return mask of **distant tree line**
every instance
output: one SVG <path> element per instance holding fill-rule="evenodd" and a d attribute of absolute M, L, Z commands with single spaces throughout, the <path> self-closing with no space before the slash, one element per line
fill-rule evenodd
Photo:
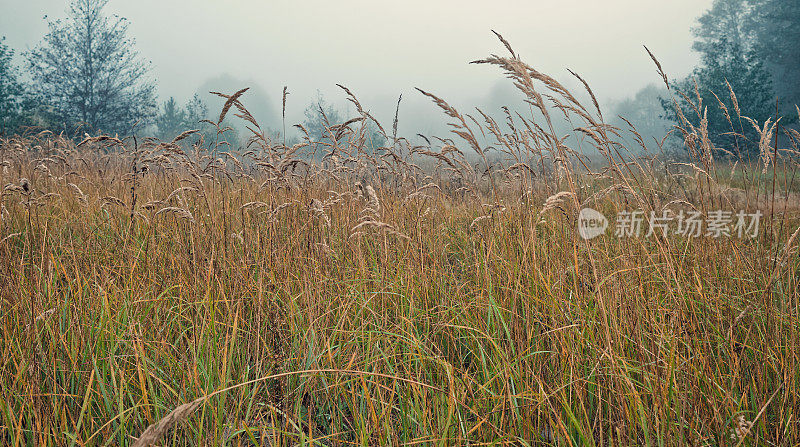
<path fill-rule="evenodd" d="M 23 55 L 26 80 L 21 70 L 13 65 L 14 51 L 0 39 L 0 134 L 21 132 L 28 128 L 45 128 L 71 136 L 82 137 L 84 133 L 98 133 L 128 135 L 133 132 L 150 133 L 169 140 L 186 129 L 200 127 L 200 121 L 208 118 L 208 107 L 196 94 L 185 106 L 178 106 L 174 98 L 167 100 L 160 109 L 157 104 L 155 81 L 150 77 L 150 65 L 144 62 L 135 47 L 135 41 L 128 37 L 129 22 L 124 18 L 104 13 L 109 0 L 73 0 L 69 5 L 67 19 L 48 22 L 48 33 L 38 45 Z M 235 132 L 227 132 L 223 138 L 236 139 Z M 216 130 L 206 130 L 209 138 L 216 136 Z"/>
<path fill-rule="evenodd" d="M 0 37 L 0 135 L 44 128 L 81 139 L 85 133 L 128 135 L 133 132 L 149 134 L 168 141 L 187 129 L 200 129 L 203 137 L 209 144 L 221 140 L 232 146 L 244 144 L 237 129 L 227 120 L 219 125 L 226 132 L 218 132 L 218 128 L 203 121 L 211 119 L 208 106 L 197 93 L 183 105 L 172 96 L 159 105 L 156 98 L 156 82 L 150 75 L 150 65 L 143 60 L 136 49 L 135 41 L 128 37 L 129 22 L 124 18 L 104 12 L 109 0 L 71 0 L 66 19 L 48 22 L 48 31 L 39 44 L 22 55 L 24 71 L 14 65 L 14 52 Z M 302 127 L 306 133 L 302 138 L 290 138 L 286 144 L 295 144 L 306 138 L 315 146 L 319 143 L 330 145 L 331 134 L 326 129 L 342 121 L 341 113 L 319 96 L 306 110 Z M 384 144 L 383 138 L 372 128 L 367 143 L 377 146 Z"/>
<path fill-rule="evenodd" d="M 800 104 L 800 40 L 800 8 L 795 0 L 714 0 L 711 8 L 699 18 L 693 32 L 695 39 L 693 49 L 699 53 L 701 59 L 699 64 L 687 78 L 670 81 L 670 92 L 664 87 L 649 86 L 632 99 L 618 103 L 615 112 L 630 119 L 657 138 L 664 135 L 657 130 L 667 129 L 680 120 L 676 105 L 681 109 L 685 118 L 697 128 L 705 118 L 707 122 L 710 141 L 721 151 L 745 158 L 753 156 L 758 152 L 757 132 L 750 121 L 738 118 L 739 113 L 763 125 L 766 120 L 780 118 L 782 125 L 795 125 L 798 119 L 796 105 Z"/>
<path fill-rule="evenodd" d="M 688 112 L 692 111 L 690 103 L 704 105 L 700 113 L 686 113 L 687 119 L 697 126 L 704 115 L 708 122 L 709 137 L 716 147 L 742 157 L 752 156 L 758 152 L 757 131 L 750 121 L 739 117 L 739 113 L 762 124 L 768 120 L 781 118 L 785 125 L 798 120 L 794 104 L 800 104 L 800 59 L 796 49 L 800 30 L 800 18 L 795 0 L 715 0 L 711 9 L 700 18 L 694 32 L 696 39 L 694 48 L 701 56 L 701 63 L 687 79 L 677 81 L 675 87 L 679 97 L 678 103 Z M 669 119 L 676 120 L 674 105 L 664 101 L 664 107 Z"/>
<path fill-rule="evenodd" d="M 201 121 L 209 118 L 208 106 L 196 95 L 184 105 L 171 97 L 159 106 L 156 96 L 156 85 L 150 74 L 150 67 L 136 51 L 134 40 L 128 37 L 128 20 L 104 13 L 108 0 L 71 0 L 66 19 L 50 21 L 48 32 L 37 46 L 22 55 L 24 71 L 14 65 L 14 52 L 0 37 L 0 134 L 18 132 L 29 127 L 45 128 L 70 135 L 81 136 L 85 133 L 127 134 L 148 132 L 163 139 L 170 139 L 188 128 L 202 128 L 207 139 L 219 138 L 216 129 L 203 128 Z M 735 118 L 736 110 L 760 123 L 775 117 L 777 99 L 782 124 L 789 125 L 797 122 L 795 105 L 800 102 L 800 12 L 795 0 L 714 0 L 711 8 L 699 18 L 693 32 L 695 40 L 694 48 L 702 59 L 689 77 L 670 81 L 670 90 L 649 86 L 630 99 L 617 103 L 615 111 L 633 122 L 645 137 L 661 138 L 679 118 L 675 104 L 686 112 L 684 116 L 696 126 L 706 119 L 710 138 L 717 147 L 730 151 L 735 147 L 744 155 L 752 155 L 757 149 L 754 126 Z M 325 129 L 342 121 L 341 114 L 320 97 L 306 109 L 301 133 L 312 142 L 330 143 L 331 134 Z M 385 138 L 369 128 L 369 142 L 376 147 L 385 143 Z M 240 144 L 238 132 L 232 131 L 223 136 L 234 146 Z M 692 110 L 700 104 L 703 110 Z"/>
<path fill-rule="evenodd" d="M 225 132 L 219 133 L 216 127 L 204 122 L 210 118 L 208 106 L 202 99 L 197 93 L 185 105 L 180 106 L 173 96 L 162 104 L 160 109 L 154 119 L 153 134 L 162 140 L 168 141 L 173 139 L 184 131 L 196 129 L 200 130 L 205 142 L 212 143 L 223 141 L 234 147 L 238 147 L 241 143 L 238 131 L 229 125 L 228 120 L 221 122 L 220 127 Z"/>
<path fill-rule="evenodd" d="M 23 115 L 24 111 L 24 91 L 23 86 L 19 80 L 19 75 L 18 71 L 12 64 L 14 53 L 4 42 L 4 38 L 0 38 L 0 133 L 8 129 L 14 129 L 19 127 L 30 119 Z"/>

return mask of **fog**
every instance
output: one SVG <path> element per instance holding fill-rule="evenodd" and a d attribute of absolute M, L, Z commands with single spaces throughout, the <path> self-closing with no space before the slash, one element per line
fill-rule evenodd
<path fill-rule="evenodd" d="M 108 10 L 131 20 L 130 32 L 142 56 L 152 62 L 152 75 L 157 81 L 160 100 L 173 96 L 183 103 L 196 92 L 218 89 L 254 88 L 242 99 L 261 123 L 272 128 L 279 128 L 281 91 L 285 84 L 290 92 L 287 109 L 287 124 L 301 122 L 304 108 L 321 92 L 327 101 L 343 111 L 349 110 L 344 96 L 335 83 L 348 86 L 380 121 L 391 123 L 399 94 L 404 95 L 400 111 L 400 134 L 440 132 L 443 116 L 414 86 L 430 91 L 459 107 L 493 107 L 519 100 L 496 68 L 467 64 L 491 53 L 504 54 L 505 50 L 489 30 L 501 32 L 526 62 L 571 86 L 579 87 L 565 69 L 576 71 L 588 81 L 603 104 L 609 104 L 634 95 L 641 88 L 660 79 L 642 45 L 650 47 L 671 77 L 685 76 L 698 61 L 691 49 L 693 21 L 710 6 L 710 0 L 676 0 L 669 2 L 646 0 L 591 0 L 482 2 L 470 0 L 380 2 L 355 0 L 341 1 L 168 0 L 111 0 Z M 38 0 L 31 2 L 0 0 L 0 33 L 18 53 L 36 45 L 47 31 L 47 19 L 65 17 L 66 0 Z M 217 110 L 222 100 L 209 99 L 210 110 Z"/>

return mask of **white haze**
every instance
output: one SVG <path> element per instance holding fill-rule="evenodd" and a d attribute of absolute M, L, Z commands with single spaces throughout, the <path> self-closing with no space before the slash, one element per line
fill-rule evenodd
<path fill-rule="evenodd" d="M 152 76 L 157 79 L 162 101 L 171 95 L 183 102 L 198 90 L 218 82 L 219 88 L 258 87 L 266 97 L 249 99 L 257 104 L 254 114 L 267 125 L 277 129 L 282 86 L 287 85 L 290 92 L 287 112 L 289 124 L 302 121 L 303 110 L 315 97 L 318 90 L 336 107 L 347 111 L 347 103 L 335 83 L 347 85 L 380 120 L 390 125 L 398 95 L 403 94 L 400 116 L 400 134 L 441 131 L 442 114 L 413 87 L 429 90 L 459 107 L 494 107 L 519 100 L 496 68 L 471 65 L 467 62 L 505 50 L 489 30 L 501 32 L 528 64 L 578 88 L 565 69 L 569 68 L 584 76 L 604 104 L 634 95 L 639 88 L 660 80 L 642 45 L 646 45 L 655 53 L 670 76 L 685 76 L 698 61 L 691 49 L 691 28 L 696 18 L 710 6 L 711 0 L 580 0 L 544 1 L 406 0 L 402 1 L 248 0 L 110 0 L 109 11 L 128 18 L 141 55 L 152 62 Z M 47 31 L 45 15 L 51 19 L 65 16 L 66 0 L 0 0 L 0 35 L 7 35 L 7 43 L 20 52 L 34 46 Z"/>

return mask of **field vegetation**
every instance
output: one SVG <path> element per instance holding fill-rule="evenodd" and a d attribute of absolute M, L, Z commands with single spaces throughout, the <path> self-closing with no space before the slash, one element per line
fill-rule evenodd
<path fill-rule="evenodd" d="M 798 293 L 797 132 L 774 122 L 748 122 L 745 110 L 726 110 L 733 143 L 755 148 L 754 157 L 723 153 L 710 141 L 701 107 L 683 107 L 690 95 L 674 101 L 679 122 L 657 151 L 645 151 L 633 126 L 609 126 L 589 88 L 576 93 L 522 61 L 502 38 L 506 54 L 476 62 L 499 68 L 531 106 L 527 116 L 508 110 L 462 113 L 434 94 L 423 91 L 453 122 L 450 137 L 398 137 L 396 123 L 378 123 L 350 90 L 341 88 L 359 113 L 342 122 L 326 122 L 324 141 L 308 139 L 289 147 L 263 130 L 246 109 L 247 91 L 220 94 L 226 102 L 210 133 L 187 129 L 172 141 L 100 135 L 75 140 L 48 132 L 9 136 L 0 140 L 2 224 L 0 231 L 0 442 L 6 445 L 669 445 L 795 445 L 800 443 L 800 299 Z M 762 212 L 761 226 L 755 238 L 661 235 L 622 238 L 613 234 L 614 216 L 626 210 L 711 213 L 715 210 Z M 576 232 L 578 212 L 586 206 L 605 213 L 613 227 L 602 237 L 584 241 Z M 244 147 L 226 145 L 224 119 L 241 119 L 252 131 Z M 568 138 L 555 132 L 554 120 L 566 120 L 577 130 Z M 687 150 L 677 159 L 667 149 L 671 140 Z"/>

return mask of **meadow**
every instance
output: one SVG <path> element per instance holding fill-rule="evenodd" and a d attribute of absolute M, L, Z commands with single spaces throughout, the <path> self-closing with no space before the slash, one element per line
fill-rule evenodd
<path fill-rule="evenodd" d="M 221 142 L 226 130 L 218 127 L 213 139 L 190 128 L 172 141 L 99 135 L 76 140 L 48 132 L 1 138 L 2 226 L 0 230 L 0 442 L 5 445 L 590 445 L 797 445 L 800 441 L 800 300 L 798 289 L 797 132 L 758 122 L 760 159 L 741 161 L 718 156 L 703 126 L 684 119 L 673 132 L 687 148 L 681 157 L 637 147 L 637 130 L 608 125 L 589 89 L 575 93 L 521 61 L 502 38 L 508 54 L 477 61 L 499 67 L 531 105 L 530 116 L 501 111 L 462 114 L 436 95 L 423 91 L 453 122 L 451 136 L 401 138 L 396 123 L 377 123 L 353 93 L 341 87 L 359 113 L 345 123 L 327 123 L 328 138 L 289 146 L 262 129 L 246 108 L 246 91 L 222 94 L 225 105 L 215 126 L 234 115 L 252 130 L 246 147 L 232 148 Z M 687 237 L 672 233 L 628 237 L 614 235 L 614 217 L 624 211 L 697 211 L 705 218 L 718 209 L 763 214 L 756 237 Z M 578 211 L 589 206 L 610 217 L 607 234 L 587 241 L 576 232 Z M 553 121 L 566 117 L 577 131 L 579 148 L 556 133 Z M 377 148 L 367 129 L 376 127 L 387 141 Z M 772 143 L 778 132 L 783 140 L 780 149 Z"/>

